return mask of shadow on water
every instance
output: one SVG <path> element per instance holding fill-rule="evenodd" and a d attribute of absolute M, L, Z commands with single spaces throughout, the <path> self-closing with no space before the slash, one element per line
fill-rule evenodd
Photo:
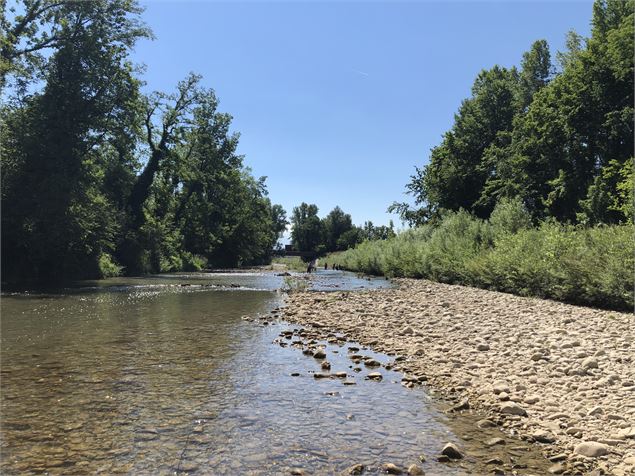
<path fill-rule="evenodd" d="M 280 303 L 282 277 L 269 273 L 194 273 L 81 283 L 63 292 L 4 294 L 1 303 L 1 474 L 83 474 L 104 473 L 158 474 L 183 473 L 218 474 L 285 474 L 298 466 L 316 474 L 330 474 L 358 462 L 373 466 L 388 461 L 401 465 L 418 461 L 419 455 L 438 453 L 440 442 L 456 441 L 466 446 L 459 430 L 422 389 L 408 390 L 390 381 L 399 381 L 399 375 L 387 372 L 383 382 L 366 381 L 361 374 L 352 376 L 357 385 L 347 387 L 338 379 L 316 380 L 313 376 L 320 364 L 297 349 L 272 344 L 281 330 L 291 328 L 282 322 L 263 327 L 240 317 L 267 313 Z M 316 289 L 360 289 L 388 286 L 388 282 L 325 272 L 312 275 L 310 279 Z M 346 347 L 328 347 L 330 362 L 350 374 Z M 442 467 L 430 458 L 423 466 L 429 470 L 443 468 L 443 474 L 463 474 L 472 463 Z"/>

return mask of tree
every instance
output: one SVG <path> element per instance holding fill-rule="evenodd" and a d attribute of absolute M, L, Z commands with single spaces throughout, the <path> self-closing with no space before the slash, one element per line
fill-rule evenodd
<path fill-rule="evenodd" d="M 519 79 L 518 110 L 524 112 L 532 101 L 534 94 L 547 85 L 553 73 L 553 68 L 548 43 L 544 40 L 539 40 L 533 43 L 529 51 L 524 53 L 521 65 L 521 70 Z"/>
<path fill-rule="evenodd" d="M 519 197 L 534 219 L 553 217 L 559 220 L 574 222 L 579 219 L 589 223 L 614 223 L 625 219 L 612 204 L 617 193 L 617 176 L 613 171 L 621 169 L 633 154 L 633 99 L 634 1 L 596 0 L 593 9 L 593 32 L 583 48 L 580 36 L 569 32 L 567 52 L 558 56 L 563 71 L 554 76 L 547 44 L 542 40 L 535 42 L 523 58 L 520 72 L 497 67 L 480 73 L 474 84 L 472 97 L 463 101 L 451 130 L 446 133 L 441 144 L 432 150 L 429 165 L 417 169 L 407 187 L 419 209 L 413 209 L 406 204 L 395 203 L 390 207 L 408 222 L 418 224 L 427 221 L 437 221 L 443 210 L 467 210 L 483 218 L 488 217 L 496 204 L 504 198 Z"/>
<path fill-rule="evenodd" d="M 599 1 L 594 4 L 593 35 L 587 42 L 587 48 L 579 52 L 570 60 L 562 73 L 536 94 L 527 112 L 515 125 L 510 148 L 509 166 L 505 172 L 507 182 L 512 183 L 535 217 L 553 216 L 560 220 L 575 221 L 581 208 L 581 202 L 602 170 L 615 159 L 621 165 L 633 155 L 633 2 L 612 1 L 606 2 Z M 614 215 L 600 221 L 606 222 L 615 219 Z"/>
<path fill-rule="evenodd" d="M 36 279 L 71 276 L 92 277 L 99 275 L 99 263 L 103 255 L 112 252 L 118 225 L 116 210 L 101 186 L 105 168 L 115 168 L 118 162 L 128 158 L 115 153 L 107 154 L 101 152 L 127 146 L 135 128 L 139 84 L 127 59 L 129 47 L 140 34 L 132 28 L 127 16 L 137 11 L 132 2 L 93 2 L 66 2 L 59 12 L 59 34 L 58 48 L 47 63 L 44 90 L 21 102 L 15 102 L 2 112 L 8 127 L 6 143 L 3 139 L 3 165 L 9 163 L 10 177 L 3 177 L 2 213 L 2 233 L 3 275 L 9 279 L 29 278 Z"/>
<path fill-rule="evenodd" d="M 323 225 L 325 237 L 325 246 L 328 251 L 342 250 L 338 245 L 339 238 L 345 233 L 353 228 L 352 220 L 350 214 L 345 214 L 339 206 L 337 206 L 323 219 Z"/>
<path fill-rule="evenodd" d="M 283 205 L 275 204 L 271 206 L 271 211 L 272 231 L 275 237 L 275 248 L 280 248 L 283 246 L 278 242 L 283 236 L 287 226 L 289 223 L 286 216 L 286 212 L 282 206 Z"/>
<path fill-rule="evenodd" d="M 66 45 L 71 44 L 83 35 L 88 27 L 100 24 L 108 30 L 109 41 L 131 48 L 139 38 L 152 36 L 150 30 L 138 19 L 143 9 L 133 0 L 95 0 L 87 1 L 45 0 L 23 0 L 21 6 L 14 5 L 7 10 L 13 17 L 7 16 L 6 0 L 1 1 L 0 25 L 4 34 L 0 39 L 0 92 L 5 85 L 8 76 L 13 75 L 23 81 L 29 81 L 40 70 L 44 70 L 47 62 L 46 51 L 56 51 Z"/>
<path fill-rule="evenodd" d="M 311 259 L 311 255 L 319 255 L 326 251 L 324 244 L 324 228 L 323 223 L 318 216 L 318 207 L 313 204 L 310 205 L 303 202 L 300 206 L 294 207 L 291 220 L 292 226 L 291 237 L 294 247 L 299 251 L 309 253 L 309 256 L 303 256 L 303 260 L 307 261 Z"/>
<path fill-rule="evenodd" d="M 482 216 L 487 216 L 491 211 L 493 204 L 478 202 L 485 184 L 493 172 L 493 164 L 481 160 L 488 147 L 500 140 L 501 134 L 511 130 L 514 116 L 517 111 L 518 72 L 514 68 L 510 70 L 496 66 L 490 70 L 483 70 L 475 80 L 472 90 L 472 97 L 463 101 L 451 130 L 445 134 L 441 145 L 432 149 L 429 164 L 422 168 L 416 168 L 416 172 L 407 188 L 410 193 L 414 194 L 416 204 L 424 206 L 423 216 L 430 218 L 438 215 L 443 209 L 456 210 L 463 208 Z"/>

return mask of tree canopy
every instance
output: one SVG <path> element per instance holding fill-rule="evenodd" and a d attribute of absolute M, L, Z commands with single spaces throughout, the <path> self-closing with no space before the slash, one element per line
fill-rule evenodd
<path fill-rule="evenodd" d="M 536 41 L 523 56 L 520 69 L 496 66 L 479 74 L 474 83 L 471 97 L 462 102 L 451 129 L 446 133 L 440 145 L 432 149 L 428 165 L 417 168 L 407 187 L 419 208 L 414 209 L 404 204 L 394 203 L 390 210 L 400 213 L 403 220 L 415 224 L 438 219 L 444 211 L 464 209 L 486 219 L 501 199 L 519 197 L 535 220 L 550 217 L 565 222 L 594 224 L 632 222 L 632 181 L 633 159 L 633 60 L 634 53 L 633 0 L 597 0 L 593 6 L 592 35 L 585 41 L 573 31 L 567 37 L 568 51 L 556 54 L 562 70 L 555 72 L 547 44 L 544 40 Z"/>
<path fill-rule="evenodd" d="M 0 46 L 0 85 L 4 99 L 1 111 L 2 209 L 2 275 L 4 281 L 44 280 L 97 277 L 121 273 L 133 274 L 217 266 L 232 266 L 267 262 L 286 225 L 286 214 L 280 205 L 273 205 L 268 198 L 264 177 L 256 179 L 243 164 L 243 157 L 236 153 L 239 135 L 231 131 L 231 115 L 218 111 L 218 99 L 212 89 L 204 87 L 202 77 L 192 74 L 178 84 L 174 93 L 141 94 L 141 75 L 129 58 L 130 50 L 138 39 L 152 36 L 140 17 L 142 10 L 134 0 L 98 0 L 87 2 L 57 2 L 49 0 L 25 0 L 2 14 L 3 37 Z"/>

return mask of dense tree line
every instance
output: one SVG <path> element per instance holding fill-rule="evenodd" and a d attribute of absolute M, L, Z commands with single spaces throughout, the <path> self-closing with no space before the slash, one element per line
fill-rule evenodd
<path fill-rule="evenodd" d="M 370 221 L 366 221 L 362 227 L 353 225 L 351 215 L 346 213 L 338 206 L 329 212 L 326 217 L 320 219 L 318 215 L 319 209 L 315 204 L 308 204 L 303 202 L 300 206 L 294 207 L 291 218 L 292 229 L 291 234 L 291 241 L 294 248 L 300 251 L 311 253 L 306 256 L 307 260 L 312 256 L 320 256 L 326 253 L 346 250 L 358 244 L 368 240 L 384 240 L 395 236 L 392 222 L 387 226 L 376 226 Z"/>
<path fill-rule="evenodd" d="M 129 54 L 136 41 L 152 35 L 140 19 L 141 9 L 134 0 L 55 1 L 51 0 L 25 0 L 11 10 L 2 2 L 0 58 L 0 86 L 2 90 L 1 128 L 2 192 L 2 281 L 43 280 L 108 276 L 122 272 L 134 274 L 215 266 L 231 266 L 266 262 L 287 223 L 283 208 L 269 201 L 264 178 L 254 178 L 237 153 L 238 135 L 230 132 L 231 116 L 218 111 L 218 101 L 213 90 L 204 87 L 199 76 L 192 74 L 178 84 L 174 93 L 158 92 L 144 96 L 139 69 L 130 62 Z"/>
<path fill-rule="evenodd" d="M 463 101 L 455 117 L 453 126 L 444 136 L 441 144 L 432 149 L 429 164 L 417 169 L 406 189 L 414 196 L 418 209 L 397 202 L 389 210 L 399 212 L 404 220 L 412 224 L 438 221 L 445 211 L 464 209 L 481 218 L 487 218 L 502 198 L 519 197 L 535 222 L 552 217 L 562 222 L 592 225 L 633 222 L 633 108 L 634 4 L 632 0 L 597 0 L 593 6 L 592 35 L 587 40 L 570 31 L 567 40 L 567 51 L 557 54 L 558 69 L 554 65 L 545 40 L 536 41 L 524 55 L 519 69 L 496 66 L 479 74 L 474 83 L 471 97 Z"/>

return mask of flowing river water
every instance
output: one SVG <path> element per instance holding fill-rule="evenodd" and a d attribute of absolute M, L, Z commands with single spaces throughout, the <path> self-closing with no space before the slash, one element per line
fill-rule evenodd
<path fill-rule="evenodd" d="M 381 464 L 389 462 L 404 467 L 416 462 L 429 474 L 492 474 L 497 459 L 520 474 L 544 474 L 548 466 L 534 446 L 507 438 L 506 448 L 487 446 L 483 441 L 501 434 L 494 430 L 477 430 L 475 415 L 449 416 L 424 388 L 407 389 L 399 384 L 401 375 L 382 368 L 382 382 L 364 380 L 364 372 L 354 373 L 346 353 L 350 343 L 328 344 L 326 350 L 333 372 L 345 370 L 357 385 L 344 385 L 341 379 L 314 379 L 313 374 L 320 371 L 320 362 L 296 348 L 273 343 L 282 331 L 300 328 L 278 320 L 267 326 L 242 317 L 264 315 L 282 303 L 283 278 L 267 271 L 236 273 L 199 273 L 105 280 L 52 292 L 4 293 L 1 302 L 1 380 L 0 473 L 5 474 L 254 474 L 335 474 L 356 463 L 366 464 L 366 474 L 378 474 Z M 318 290 L 373 289 L 391 285 L 386 280 L 362 280 L 349 273 L 320 271 L 311 282 Z M 435 457 L 445 442 L 455 442 L 465 450 L 466 458 L 455 463 L 438 463 Z M 364 353 L 386 364 L 391 358 L 364 349 Z"/>

